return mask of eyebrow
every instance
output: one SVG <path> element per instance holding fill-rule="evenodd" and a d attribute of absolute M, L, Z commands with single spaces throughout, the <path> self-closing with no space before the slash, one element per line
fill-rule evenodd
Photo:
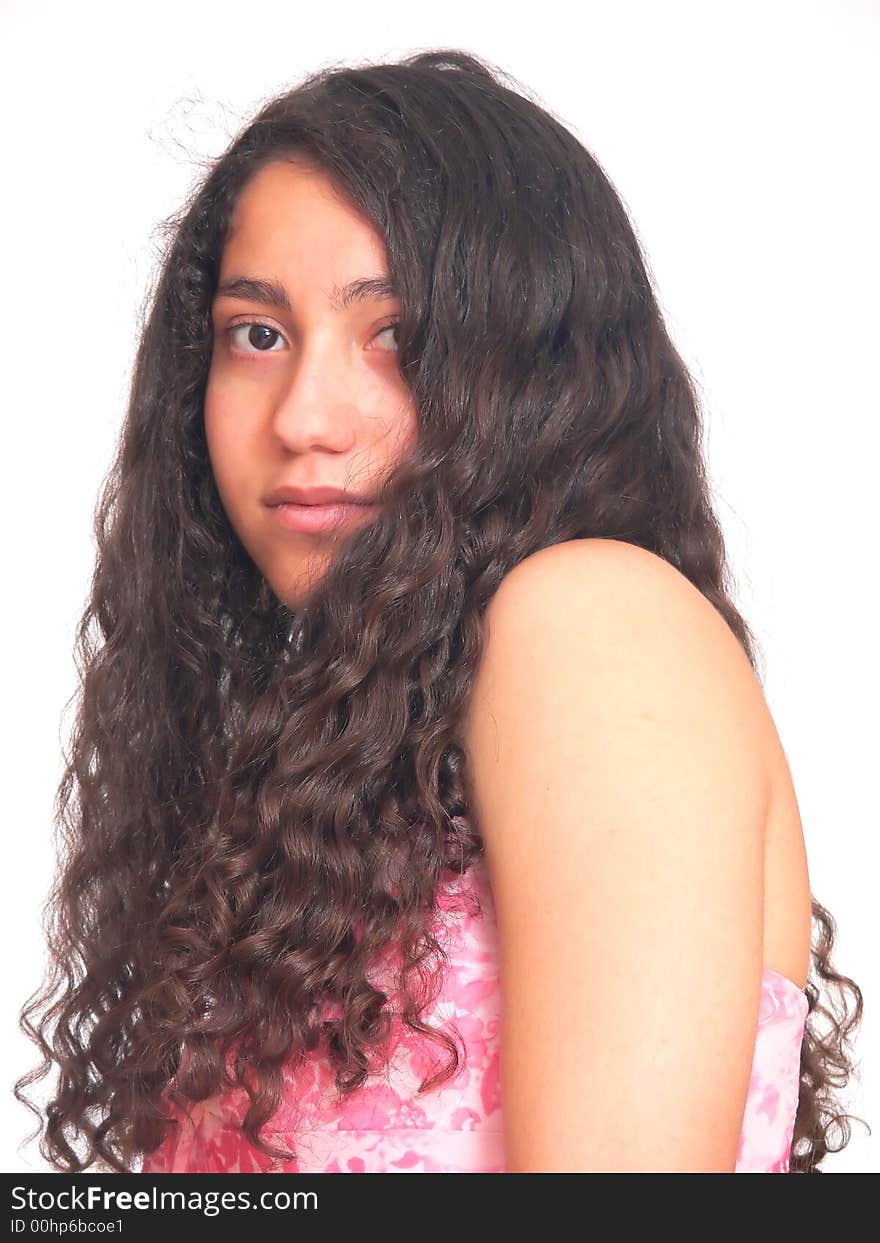
<path fill-rule="evenodd" d="M 215 298 L 226 297 L 244 299 L 291 312 L 292 306 L 283 285 L 275 279 L 258 279 L 235 275 L 222 283 L 216 291 Z M 398 297 L 397 292 L 389 278 L 376 276 L 357 278 L 342 286 L 333 284 L 330 294 L 330 303 L 334 311 L 342 312 L 354 304 L 376 299 Z"/>

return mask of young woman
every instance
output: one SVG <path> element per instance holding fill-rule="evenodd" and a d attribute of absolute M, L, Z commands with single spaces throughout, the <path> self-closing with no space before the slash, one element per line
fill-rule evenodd
<path fill-rule="evenodd" d="M 631 223 L 600 165 L 559 122 L 479 59 L 456 50 L 421 53 L 399 63 L 325 70 L 267 104 L 213 166 L 177 219 L 140 344 L 127 420 L 97 521 L 98 568 L 78 637 L 83 679 L 77 728 L 58 803 L 69 841 L 54 899 L 53 976 L 23 1015 L 45 1058 L 18 1092 L 53 1068 L 60 1078 L 43 1118 L 42 1151 L 57 1168 L 168 1171 L 814 1171 L 848 1125 L 833 1096 L 852 1070 L 846 1042 L 862 1011 L 860 989 L 831 967 L 834 921 L 811 893 L 795 790 L 757 675 L 753 636 L 732 602 L 723 539 L 710 499 L 696 390 L 665 329 Z M 855 1005 L 821 1006 L 820 986 Z"/>

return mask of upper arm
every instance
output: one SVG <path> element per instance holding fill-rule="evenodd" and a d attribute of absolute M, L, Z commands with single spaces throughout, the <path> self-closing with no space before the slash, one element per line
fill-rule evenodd
<path fill-rule="evenodd" d="M 470 791 L 483 841 L 498 921 L 502 992 L 502 1101 L 509 1171 L 731 1170 L 734 1166 L 754 1048 L 763 953 L 763 832 L 769 792 L 765 742 L 771 727 L 762 692 L 741 647 L 718 612 L 676 569 L 651 553 L 614 540 L 578 540 L 549 548 L 521 563 L 507 576 L 486 611 L 484 650 L 464 724 Z"/>

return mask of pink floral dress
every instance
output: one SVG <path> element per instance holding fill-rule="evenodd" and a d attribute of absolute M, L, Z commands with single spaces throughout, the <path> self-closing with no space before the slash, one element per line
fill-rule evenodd
<path fill-rule="evenodd" d="M 398 1024 L 394 1033 L 394 1052 L 383 1077 L 371 1079 L 348 1099 L 338 1097 L 327 1060 L 314 1055 L 287 1077 L 283 1104 L 263 1134 L 296 1150 L 295 1160 L 277 1162 L 250 1146 L 236 1125 L 248 1101 L 241 1090 L 189 1106 L 189 1118 L 173 1107 L 176 1120 L 159 1149 L 144 1160 L 145 1173 L 204 1172 L 370 1173 L 377 1172 L 504 1172 L 500 1079 L 500 992 L 495 913 L 483 859 L 438 898 L 438 929 L 449 959 L 442 990 L 424 1017 L 436 1028 L 452 1019 L 467 1048 L 467 1060 L 456 1076 L 418 1098 L 416 1092 L 421 1080 L 444 1063 L 449 1053 Z M 736 1172 L 787 1172 L 798 1095 L 800 1051 L 808 1008 L 807 995 L 784 975 L 764 969 L 755 1049 L 736 1163 Z"/>

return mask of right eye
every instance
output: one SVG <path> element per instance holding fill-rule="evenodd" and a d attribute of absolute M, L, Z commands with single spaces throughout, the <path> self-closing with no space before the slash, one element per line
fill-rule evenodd
<path fill-rule="evenodd" d="M 235 346 L 237 352 L 248 353 L 259 353 L 278 352 L 271 349 L 271 338 L 276 338 L 281 342 L 285 341 L 280 332 L 272 326 L 256 321 L 242 321 L 229 326 L 226 330 L 226 334 Z M 246 336 L 241 337 L 236 341 L 236 334 L 244 329 L 248 329 Z M 241 340 L 245 340 L 255 348 L 251 349 L 240 346 Z"/>

